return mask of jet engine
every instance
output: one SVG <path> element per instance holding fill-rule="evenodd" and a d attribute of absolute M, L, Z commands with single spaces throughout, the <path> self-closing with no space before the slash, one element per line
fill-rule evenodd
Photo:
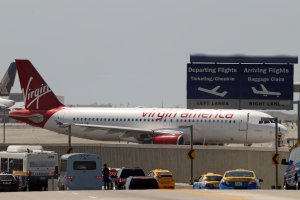
<path fill-rule="evenodd" d="M 172 144 L 183 145 L 185 144 L 184 139 L 182 134 L 161 134 L 154 136 L 152 140 L 152 143 L 155 144 Z"/>

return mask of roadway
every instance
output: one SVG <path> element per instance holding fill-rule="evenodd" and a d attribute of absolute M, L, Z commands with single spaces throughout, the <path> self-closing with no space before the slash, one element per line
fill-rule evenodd
<path fill-rule="evenodd" d="M 43 197 L 43 200 L 64 199 L 65 200 L 91 200 L 95 199 L 118 200 L 130 199 L 131 200 L 176 200 L 195 200 L 193 199 L 202 200 L 264 200 L 268 199 L 277 200 L 300 200 L 300 195 L 299 191 L 268 190 L 154 190 L 144 190 L 120 191 L 112 190 L 110 191 L 60 191 L 36 192 L 22 192 L 0 193 L 0 199 L 19 200 L 19 199 L 26 200 L 39 200 Z"/>

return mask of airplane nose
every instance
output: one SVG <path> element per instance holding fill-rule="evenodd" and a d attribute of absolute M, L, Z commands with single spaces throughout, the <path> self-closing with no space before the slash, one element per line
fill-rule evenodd
<path fill-rule="evenodd" d="M 288 134 L 288 130 L 287 127 L 283 126 L 285 125 L 279 124 L 278 123 L 278 127 L 279 133 L 280 133 L 284 135 Z"/>

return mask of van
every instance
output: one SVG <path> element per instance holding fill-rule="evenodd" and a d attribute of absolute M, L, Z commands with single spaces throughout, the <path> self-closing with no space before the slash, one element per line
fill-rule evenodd
<path fill-rule="evenodd" d="M 284 173 L 284 180 L 283 189 L 293 189 L 300 190 L 300 142 L 297 142 L 290 150 L 290 156 L 288 161 L 285 160 L 287 159 L 282 159 L 282 160 L 281 164 L 286 165 L 287 165 L 286 169 Z"/>
<path fill-rule="evenodd" d="M 102 164 L 100 156 L 95 154 L 83 153 L 74 153 L 70 154 L 66 154 L 61 156 L 60 163 L 60 174 L 58 180 L 58 189 L 61 190 L 98 190 L 102 189 L 103 184 L 102 169 Z"/>

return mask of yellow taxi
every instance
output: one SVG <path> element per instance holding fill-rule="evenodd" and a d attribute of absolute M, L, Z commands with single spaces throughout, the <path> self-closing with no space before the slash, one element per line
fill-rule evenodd
<path fill-rule="evenodd" d="M 174 181 L 172 173 L 168 170 L 162 169 L 155 169 L 151 171 L 150 171 L 148 175 L 149 176 L 154 177 L 157 181 L 160 189 L 174 189 L 175 187 L 175 181 Z"/>
<path fill-rule="evenodd" d="M 235 169 L 237 170 L 232 170 L 226 171 L 220 183 L 220 189 L 260 189 L 260 182 L 264 181 L 262 179 L 258 179 L 253 171 L 242 169 Z"/>
<path fill-rule="evenodd" d="M 221 180 L 223 177 L 222 175 L 213 173 L 208 173 L 201 175 L 199 178 L 194 180 L 193 189 L 219 189 L 219 184 Z"/>

